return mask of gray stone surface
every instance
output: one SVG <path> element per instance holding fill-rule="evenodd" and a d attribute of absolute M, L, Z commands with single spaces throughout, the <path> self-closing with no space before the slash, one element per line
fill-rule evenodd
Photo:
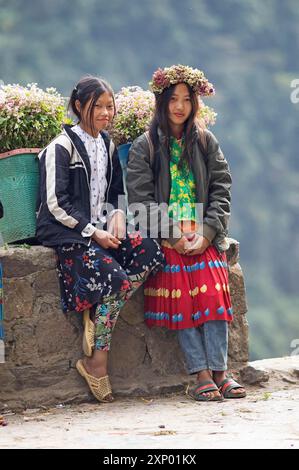
<path fill-rule="evenodd" d="M 249 365 L 240 370 L 240 375 L 243 382 L 251 385 L 258 384 L 269 381 L 270 376 L 268 372 L 263 369 L 254 367 Z"/>
<path fill-rule="evenodd" d="M 111 404 L 87 403 L 64 405 L 60 403 L 49 408 L 36 407 L 23 410 L 19 413 L 13 413 L 7 406 L 2 413 L 7 427 L 0 427 L 0 449 L 33 448 L 43 448 L 96 449 L 97 462 L 103 463 L 103 457 L 109 455 L 122 456 L 135 455 L 134 449 L 154 449 L 146 454 L 160 455 L 163 449 L 170 449 L 173 455 L 175 449 L 186 449 L 185 455 L 194 454 L 194 449 L 207 449 L 214 450 L 218 448 L 231 449 L 299 449 L 299 378 L 286 385 L 282 377 L 293 377 L 293 370 L 299 370 L 299 355 L 291 357 L 270 359 L 249 363 L 254 368 L 263 367 L 269 374 L 270 380 L 262 385 L 246 385 L 247 397 L 242 399 L 228 399 L 221 402 L 200 403 L 193 400 L 182 393 L 174 393 L 163 396 L 145 397 L 120 397 Z M 202 465 L 202 454 L 199 450 L 195 464 Z M 124 453 L 115 453 L 112 449 L 124 449 Z M 125 453 L 129 449 L 133 449 L 130 453 Z"/>
<path fill-rule="evenodd" d="M 92 399 L 86 384 L 75 369 L 75 363 L 82 355 L 81 341 L 82 331 L 81 314 L 75 313 L 64 315 L 60 308 L 59 288 L 55 265 L 54 251 L 40 246 L 34 246 L 29 249 L 19 248 L 0 249 L 0 259 L 4 273 L 4 302 L 5 350 L 6 362 L 0 365 L 0 406 L 6 404 L 11 408 L 22 408 L 66 402 L 80 401 Z M 143 289 L 140 288 L 122 311 L 114 332 L 109 362 L 109 371 L 113 388 L 116 395 L 143 395 L 183 390 L 189 379 L 185 372 L 183 358 L 177 340 L 175 332 L 156 328 L 148 329 L 143 321 Z M 229 364 L 231 368 L 239 368 L 247 364 L 248 358 L 248 327 L 246 317 L 246 296 L 242 271 L 238 262 L 238 242 L 231 240 L 231 246 L 228 253 L 230 284 L 234 313 L 234 322 L 230 325 L 229 346 Z"/>

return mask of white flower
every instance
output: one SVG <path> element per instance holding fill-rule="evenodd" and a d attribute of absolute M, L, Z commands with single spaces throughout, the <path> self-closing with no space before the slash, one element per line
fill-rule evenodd
<path fill-rule="evenodd" d="M 91 283 L 88 283 L 87 286 L 90 291 L 92 291 L 101 290 L 102 286 L 102 284 L 100 283 L 96 283 L 94 278 L 92 278 L 90 279 Z"/>
<path fill-rule="evenodd" d="M 94 267 L 94 265 L 95 261 L 93 260 L 89 260 L 86 264 L 87 268 L 89 269 L 93 269 Z"/>

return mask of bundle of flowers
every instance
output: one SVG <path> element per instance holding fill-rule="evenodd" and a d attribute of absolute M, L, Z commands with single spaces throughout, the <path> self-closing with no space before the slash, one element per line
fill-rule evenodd
<path fill-rule="evenodd" d="M 199 103 L 199 105 L 198 118 L 203 121 L 206 127 L 208 127 L 214 125 L 216 121 L 217 114 L 214 110 L 214 109 L 204 104 L 200 97 L 199 99 L 198 97 Z"/>
<path fill-rule="evenodd" d="M 4 152 L 15 149 L 22 148 L 41 148 L 48 144 L 60 131 L 65 118 L 65 107 L 64 98 L 57 92 L 55 88 L 48 88 L 44 91 L 38 87 L 34 82 L 24 87 L 17 84 L 7 85 L 0 86 L 0 152 Z"/>
<path fill-rule="evenodd" d="M 148 129 L 148 127 L 153 115 L 155 104 L 155 97 L 150 91 L 146 91 L 137 86 L 130 86 L 128 87 L 124 87 L 115 95 L 116 109 L 116 115 L 113 121 L 111 129 L 109 131 L 116 145 L 119 145 L 131 142 Z"/>

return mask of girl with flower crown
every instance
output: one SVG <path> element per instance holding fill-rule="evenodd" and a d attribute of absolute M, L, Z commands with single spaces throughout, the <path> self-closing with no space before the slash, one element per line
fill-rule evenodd
<path fill-rule="evenodd" d="M 46 246 L 56 249 L 63 310 L 82 312 L 84 316 L 83 350 L 86 357 L 76 363 L 77 370 L 86 380 L 94 396 L 100 401 L 110 402 L 113 398 L 109 378 L 107 374 L 107 363 L 113 329 L 122 306 L 153 269 L 160 266 L 164 258 L 156 241 L 142 238 L 139 233 L 127 235 L 126 231 L 125 214 L 122 208 L 121 200 L 124 196 L 122 173 L 116 148 L 105 130 L 113 119 L 115 112 L 114 96 L 110 85 L 102 79 L 90 75 L 81 79 L 72 91 L 69 106 L 79 122 L 75 125 L 66 127 L 39 155 L 40 177 L 39 206 L 37 222 L 37 238 Z"/>
<path fill-rule="evenodd" d="M 235 381 L 226 377 L 228 340 L 228 326 L 233 317 L 228 281 L 227 264 L 225 252 L 228 221 L 230 213 L 230 197 L 231 177 L 228 165 L 214 135 L 197 121 L 199 96 L 208 96 L 214 94 L 214 89 L 200 70 L 180 65 L 156 70 L 150 86 L 156 97 L 155 113 L 149 131 L 135 140 L 130 151 L 127 181 L 129 203 L 143 203 L 146 208 L 146 216 L 138 220 L 150 236 L 157 229 L 165 259 L 164 269 L 149 278 L 145 284 L 145 320 L 148 326 L 159 326 L 177 330 L 179 342 L 185 356 L 188 372 L 197 375 L 197 384 L 189 390 L 189 394 L 198 401 L 219 401 L 225 398 L 240 398 L 246 395 L 245 390 Z M 161 209 L 161 203 L 167 204 L 167 211 Z M 151 224 L 147 225 L 148 221 L 155 221 L 158 226 Z"/>

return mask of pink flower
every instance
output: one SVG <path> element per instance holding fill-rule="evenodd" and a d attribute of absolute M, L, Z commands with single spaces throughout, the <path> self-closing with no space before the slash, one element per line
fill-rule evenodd
<path fill-rule="evenodd" d="M 143 239 L 141 236 L 139 231 L 137 231 L 130 234 L 129 235 L 131 245 L 135 248 L 141 244 Z"/>
<path fill-rule="evenodd" d="M 106 317 L 106 322 L 105 326 L 110 329 L 114 327 L 113 326 L 115 322 L 115 319 L 114 321 L 112 320 L 111 322 L 111 315 L 109 312 Z"/>
<path fill-rule="evenodd" d="M 169 81 L 165 75 L 165 74 L 162 69 L 158 69 L 155 73 L 153 77 L 154 81 L 157 86 L 166 87 L 168 84 L 169 86 Z"/>

